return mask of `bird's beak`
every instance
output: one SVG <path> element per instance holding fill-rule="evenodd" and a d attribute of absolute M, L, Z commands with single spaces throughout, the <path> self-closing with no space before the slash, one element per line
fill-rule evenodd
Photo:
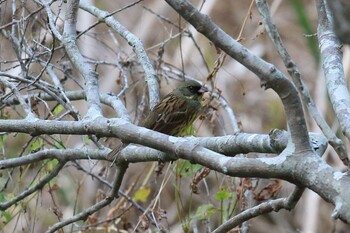
<path fill-rule="evenodd" d="M 207 87 L 203 86 L 199 89 L 198 93 L 202 94 L 208 92 L 209 91 Z"/>

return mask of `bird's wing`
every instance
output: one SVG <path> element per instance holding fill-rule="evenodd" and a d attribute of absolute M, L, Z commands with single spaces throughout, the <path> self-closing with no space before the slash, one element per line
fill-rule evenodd
<path fill-rule="evenodd" d="M 160 109 L 156 109 L 157 117 L 151 129 L 167 134 L 175 136 L 182 131 L 181 129 L 187 128 L 187 125 L 192 123 L 192 119 L 190 119 L 194 116 L 193 113 L 194 109 L 189 106 L 185 98 L 180 98 L 173 95 L 165 97 L 162 105 L 158 108 Z"/>
<path fill-rule="evenodd" d="M 199 102 L 199 106 L 191 104 L 189 104 L 189 100 L 184 97 L 171 93 L 164 97 L 164 98 L 161 102 L 156 105 L 141 124 L 141 126 L 160 132 L 170 135 L 175 136 L 179 134 L 184 130 L 186 130 L 189 125 L 192 124 L 195 119 L 198 115 L 198 109 L 201 107 Z"/>

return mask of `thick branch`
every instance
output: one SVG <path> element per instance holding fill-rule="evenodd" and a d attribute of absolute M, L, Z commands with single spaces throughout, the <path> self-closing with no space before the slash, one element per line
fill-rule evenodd
<path fill-rule="evenodd" d="M 266 0 L 256 0 L 257 6 L 260 13 L 262 17 L 266 30 L 270 38 L 274 44 L 288 71 L 288 72 L 292 78 L 294 83 L 297 87 L 304 103 L 317 124 L 328 139 L 330 144 L 333 146 L 343 163 L 348 166 L 350 165 L 345 148 L 344 144 L 335 134 L 329 126 L 321 114 L 318 110 L 314 102 L 311 97 L 308 89 L 306 85 L 302 81 L 300 72 L 296 64 L 292 59 L 287 51 L 275 25 L 272 21 L 269 8 Z"/>
<path fill-rule="evenodd" d="M 232 175 L 264 177 L 276 177 L 290 179 L 290 173 L 286 170 L 282 169 L 283 160 L 276 158 L 257 159 L 231 158 L 225 156 L 207 149 L 184 138 L 177 138 L 162 134 L 145 128 L 139 127 L 121 119 L 108 119 L 100 118 L 92 121 L 66 122 L 42 120 L 38 120 L 33 122 L 28 122 L 24 120 L 0 120 L 0 130 L 7 132 L 16 132 L 31 133 L 32 135 L 64 133 L 65 134 L 94 134 L 106 136 L 115 136 L 123 140 L 140 144 L 146 146 L 158 149 L 165 152 L 172 153 L 181 158 L 189 160 L 203 165 L 226 174 Z M 119 156 L 117 162 L 129 162 L 130 157 L 125 157 Z"/>
<path fill-rule="evenodd" d="M 192 143 L 196 144 L 225 155 L 232 156 L 242 153 L 256 152 L 261 153 L 275 153 L 280 152 L 286 148 L 289 136 L 287 132 L 283 132 L 277 136 L 250 134 L 242 133 L 232 136 L 201 138 L 184 138 Z M 108 158 L 107 154 L 111 151 L 107 150 L 98 150 L 84 148 L 80 149 L 46 149 L 24 156 L 11 158 L 4 160 L 0 160 L 0 169 L 7 169 L 26 165 L 48 159 L 59 159 L 67 161 L 94 159 L 92 160 L 107 160 L 112 161 L 112 158 Z M 162 152 L 157 150 L 133 144 L 131 144 L 118 153 L 120 157 L 132 163 L 155 161 L 171 161 L 176 159 L 176 155 Z M 327 139 L 320 134 L 310 134 L 310 135 L 314 149 L 319 155 L 321 157 L 327 147 Z"/>
<path fill-rule="evenodd" d="M 286 113 L 288 125 L 290 130 L 293 143 L 295 143 L 297 150 L 303 151 L 311 149 L 308 137 L 306 124 L 301 103 L 295 86 L 274 66 L 258 57 L 248 50 L 226 33 L 219 27 L 206 15 L 200 13 L 195 7 L 185 0 L 164 0 L 187 21 L 219 48 L 245 66 L 257 75 L 261 80 L 262 86 L 274 89 L 280 97 L 284 105 Z"/>
<path fill-rule="evenodd" d="M 342 61 L 342 53 L 340 50 L 340 45 L 337 37 L 332 30 L 332 22 L 330 18 L 330 10 L 328 12 L 326 0 L 317 0 L 317 8 L 319 17 L 318 24 L 318 35 L 321 52 L 322 64 L 326 80 L 328 94 L 336 115 L 341 127 L 342 131 L 349 140 L 350 138 L 350 97 L 345 79 Z"/>
<path fill-rule="evenodd" d="M 295 146 L 290 143 L 287 147 L 278 157 L 253 159 L 243 158 L 231 158 L 205 148 L 199 144 L 195 143 L 185 138 L 179 138 L 166 135 L 145 128 L 139 127 L 121 119 L 111 119 L 99 118 L 92 121 L 77 121 L 66 122 L 43 120 L 37 120 L 33 122 L 29 122 L 25 120 L 0 120 L 0 130 L 7 132 L 19 132 L 37 134 L 52 134 L 56 133 L 75 134 L 94 134 L 106 136 L 114 136 L 126 141 L 132 142 L 154 148 L 175 155 L 174 159 L 180 158 L 189 160 L 225 174 L 232 176 L 249 177 L 280 178 L 311 189 L 328 201 L 336 205 L 337 209 L 337 215 L 346 222 L 350 222 L 350 204 L 347 187 L 350 185 L 350 178 L 349 176 L 334 169 L 325 163 L 316 153 L 308 151 L 302 152 L 295 152 Z M 132 156 L 120 154 L 117 158 L 117 164 L 132 161 Z M 140 151 L 138 158 L 141 159 L 144 151 Z"/>
<path fill-rule="evenodd" d="M 147 136 L 164 139 L 165 138 L 171 138 L 171 140 L 183 140 L 192 142 L 196 144 L 200 144 L 220 153 L 233 156 L 239 153 L 259 152 L 262 153 L 272 153 L 281 152 L 287 144 L 289 136 L 287 132 L 283 131 L 269 135 L 265 135 L 241 133 L 234 135 L 220 137 L 198 138 L 191 137 L 187 138 L 182 138 L 170 137 L 166 135 L 140 127 L 121 119 L 115 119 L 99 118 L 94 120 L 72 121 L 61 121 L 36 119 L 35 121 L 21 120 L 0 120 L 0 126 L 1 132 L 13 132 L 31 134 L 31 135 L 54 134 L 88 135 L 93 134 L 102 137 L 117 137 L 121 139 L 147 146 L 150 146 L 139 139 Z M 327 145 L 326 139 L 321 134 L 313 134 L 312 139 L 315 151 L 322 153 Z M 153 148 L 161 149 L 160 143 L 153 144 Z"/>

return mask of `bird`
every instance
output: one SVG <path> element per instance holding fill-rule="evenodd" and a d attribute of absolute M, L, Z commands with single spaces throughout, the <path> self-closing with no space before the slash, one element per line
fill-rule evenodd
<path fill-rule="evenodd" d="M 140 126 L 172 136 L 186 136 L 186 133 L 196 119 L 203 113 L 204 103 L 202 100 L 203 94 L 208 92 L 208 88 L 196 81 L 192 80 L 187 80 L 181 84 L 162 99 L 159 103 L 155 105 L 145 118 L 145 119 L 140 122 L 139 126 Z M 121 149 L 125 148 L 128 143 L 123 143 L 122 145 L 112 150 L 107 156 L 108 158 L 112 158 L 118 154 Z"/>
<path fill-rule="evenodd" d="M 202 99 L 204 93 L 208 92 L 207 88 L 196 81 L 192 80 L 187 80 L 163 98 L 149 113 L 145 119 L 141 122 L 140 126 L 172 136 L 186 136 L 185 134 L 188 129 L 202 112 L 203 108 Z"/>

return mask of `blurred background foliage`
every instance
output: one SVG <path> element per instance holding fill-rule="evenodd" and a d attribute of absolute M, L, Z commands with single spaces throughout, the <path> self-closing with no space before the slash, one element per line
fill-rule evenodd
<path fill-rule="evenodd" d="M 224 97 L 234 111 L 242 131 L 256 133 L 268 133 L 272 128 L 286 129 L 286 121 L 282 103 L 272 90 L 263 91 L 258 80 L 251 72 L 231 58 L 227 58 L 212 83 L 205 80 L 220 55 L 215 47 L 182 19 L 164 1 L 146 0 L 133 5 L 129 0 L 109 1 L 90 1 L 90 3 L 110 12 L 120 9 L 113 17 L 142 40 L 157 72 L 161 87 L 161 95 L 168 93 L 186 76 L 205 82 Z M 121 189 L 142 207 L 151 211 L 163 227 L 173 232 L 191 232 L 197 228 L 200 232 L 211 231 L 222 222 L 253 204 L 287 194 L 292 186 L 288 183 L 276 180 L 231 178 L 214 172 L 208 173 L 205 179 L 196 184 L 196 178 L 203 167 L 184 161 L 178 161 L 166 165 L 161 176 L 157 177 L 154 172 L 155 163 L 131 164 Z M 113 173 L 113 167 L 97 161 L 80 162 L 70 164 L 40 192 L 35 194 L 0 214 L 2 232 L 42 232 L 54 223 L 77 213 L 103 198 L 108 189 L 94 175 L 110 181 Z M 77 40 L 82 53 L 94 66 L 98 74 L 101 92 L 120 94 L 136 124 L 148 110 L 144 74 L 130 46 L 117 34 L 102 23 L 86 31 L 97 20 L 81 10 L 77 27 L 78 33 L 84 32 Z M 314 1 L 301 0 L 269 1 L 274 21 L 290 54 L 300 70 L 303 78 L 320 110 L 334 130 L 338 131 L 338 125 L 328 101 L 320 61 L 317 37 L 317 13 Z M 191 1 L 207 14 L 225 31 L 255 53 L 287 74 L 285 67 L 265 32 L 254 2 L 245 0 L 230 0 L 220 1 Z M 231 232 L 244 232 L 249 225 L 249 232 L 350 232 L 350 227 L 331 219 L 331 206 L 309 191 L 294 210 L 268 214 L 252 220 L 245 226 Z M 81 230 L 85 232 L 116 232 L 120 230 L 155 231 L 155 227 L 146 221 L 144 216 L 125 199 L 121 198 L 108 207 L 66 230 Z M 0 147 L 4 159 L 47 148 L 80 148 L 93 145 L 87 137 L 54 135 L 31 138 L 25 134 L 1 135 Z M 0 200 L 7 200 L 35 183 L 52 170 L 56 162 L 52 160 L 0 173 Z M 41 11 L 23 22 L 25 32 L 17 32 L 25 38 L 24 46 L 32 46 L 36 52 L 45 51 L 44 47 L 59 46 L 48 31 L 45 12 Z M 216 136 L 234 133 L 221 104 L 213 102 L 214 108 L 204 120 L 198 120 L 194 127 L 197 136 Z M 84 83 L 78 73 L 70 64 L 62 49 L 56 49 L 51 61 L 66 90 L 80 90 Z M 16 19 L 29 15 L 39 7 L 32 1 L 16 2 L 16 11 L 12 17 L 11 7 L 12 1 L 0 1 L 0 26 L 2 32 L 12 27 L 1 27 Z M 18 73 L 18 64 L 12 45 L 2 33 L 0 39 L 0 71 Z M 34 103 L 41 118 L 71 120 L 56 103 L 45 103 Z M 21 108 L 1 106 L 2 118 L 22 118 Z M 56 23 L 61 31 L 64 14 L 60 1 L 52 4 L 52 8 L 60 17 Z M 86 111 L 85 101 L 73 101 L 74 105 L 83 117 Z M 40 74 L 41 67 L 33 62 L 27 67 L 32 76 Z M 340 164 L 330 148 L 325 158 L 336 167 Z M 343 47 L 345 64 L 349 64 L 349 47 Z M 319 131 L 312 119 L 308 119 L 309 131 Z M 37 93 L 37 89 L 22 89 L 23 94 Z M 103 110 L 108 117 L 115 116 L 109 107 Z M 101 139 L 107 145 L 113 148 L 114 140 Z M 44 72 L 39 78 L 50 83 L 49 79 Z M 349 66 L 345 65 L 345 72 L 349 79 Z M 192 192 L 193 185 L 198 188 L 197 193 Z M 251 154 L 239 156 L 270 156 Z M 95 224 L 104 220 L 109 220 L 102 224 Z M 81 226 L 90 224 L 90 229 Z"/>

